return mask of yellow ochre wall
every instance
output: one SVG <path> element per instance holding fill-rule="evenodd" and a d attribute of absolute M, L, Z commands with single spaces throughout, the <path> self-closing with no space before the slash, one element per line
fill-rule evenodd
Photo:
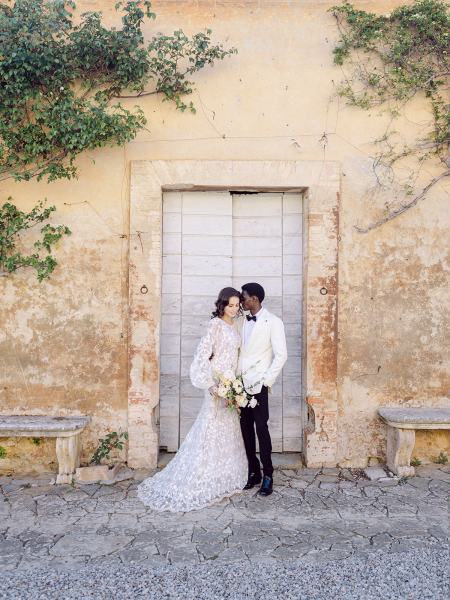
<path fill-rule="evenodd" d="M 60 243 L 55 255 L 60 264 L 51 279 L 39 284 L 27 270 L 0 279 L 0 412 L 4 414 L 89 414 L 93 419 L 88 432 L 83 435 L 84 461 L 90 456 L 98 438 L 108 430 L 127 429 L 127 364 L 129 165 L 132 160 L 210 159 L 225 160 L 293 160 L 338 161 L 341 166 L 340 244 L 339 249 L 338 447 L 336 465 L 360 467 L 385 457 L 385 430 L 375 413 L 380 405 L 447 406 L 450 386 L 448 352 L 448 234 L 450 222 L 447 185 L 438 183 L 423 201 L 400 217 L 367 234 L 359 234 L 353 226 L 369 224 L 381 216 L 390 193 L 370 195 L 374 183 L 371 157 L 375 151 L 372 142 L 385 130 L 387 115 L 348 107 L 333 93 L 344 72 L 332 63 L 332 50 L 338 35 L 329 1 L 154 1 L 157 20 L 146 26 L 146 33 L 171 32 L 180 27 L 188 34 L 210 27 L 216 41 L 238 48 L 238 54 L 196 74 L 195 115 L 177 112 L 173 105 L 154 96 L 138 100 L 148 119 L 147 129 L 124 148 L 105 149 L 84 154 L 78 161 L 79 178 L 73 181 L 14 183 L 0 183 L 1 202 L 11 195 L 20 208 L 29 209 L 42 197 L 58 207 L 52 221 L 68 225 L 74 233 Z M 37 446 L 28 440 L 0 440 L 9 456 L 0 461 L 0 473 L 55 468 L 54 440 L 47 440 Z M 413 454 L 426 461 L 450 449 L 449 432 L 419 432 Z M 428 118 L 425 104 L 418 100 L 408 106 L 396 129 L 408 136 L 420 135 L 422 122 Z M 113 1 L 78 1 L 78 10 L 102 10 L 108 24 L 118 23 Z M 395 1 L 356 1 L 356 6 L 385 14 L 402 3 Z M 430 165 L 423 178 L 437 174 Z M 125 101 L 131 108 L 137 101 Z"/>

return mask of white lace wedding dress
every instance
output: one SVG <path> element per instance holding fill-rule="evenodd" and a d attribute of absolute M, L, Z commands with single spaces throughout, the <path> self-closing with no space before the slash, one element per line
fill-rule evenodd
<path fill-rule="evenodd" d="M 208 390 L 214 383 L 212 374 L 217 372 L 224 373 L 236 370 L 240 343 L 240 337 L 236 329 L 221 319 L 216 317 L 210 321 L 206 333 L 200 342 L 190 369 L 190 378 L 194 386 L 205 390 L 205 396 L 197 418 L 175 456 L 163 470 L 142 482 L 138 488 L 138 498 L 145 504 L 156 510 L 176 512 L 184 512 L 202 508 L 241 491 L 247 481 L 248 465 L 240 428 L 239 417 L 237 413 L 226 408 L 224 400 L 212 397 Z"/>

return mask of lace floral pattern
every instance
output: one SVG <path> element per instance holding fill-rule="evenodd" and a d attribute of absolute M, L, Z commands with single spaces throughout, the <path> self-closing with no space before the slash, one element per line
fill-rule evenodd
<path fill-rule="evenodd" d="M 138 489 L 138 496 L 141 501 L 155 510 L 177 512 L 184 512 L 202 508 L 241 491 L 246 482 L 248 466 L 237 413 L 226 409 L 224 401 L 212 397 L 207 389 L 214 384 L 213 373 L 235 372 L 237 365 L 240 337 L 235 328 L 217 317 L 210 321 L 206 333 L 200 341 L 190 369 L 191 383 L 196 387 L 205 390 L 205 396 L 197 418 L 174 458 L 164 469 L 141 483 Z"/>

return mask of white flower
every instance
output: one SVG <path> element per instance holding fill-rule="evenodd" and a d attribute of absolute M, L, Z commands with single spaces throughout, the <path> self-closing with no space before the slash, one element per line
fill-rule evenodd
<path fill-rule="evenodd" d="M 243 387 L 241 382 L 239 380 L 235 380 L 233 383 L 234 390 L 239 394 L 243 391 Z"/>
<path fill-rule="evenodd" d="M 250 401 L 249 404 L 251 408 L 255 408 L 256 407 L 258 403 L 256 399 L 256 398 L 253 397 Z"/>
<path fill-rule="evenodd" d="M 217 394 L 221 397 L 226 397 L 227 391 L 228 391 L 226 387 L 223 385 L 219 385 L 217 392 Z"/>
<path fill-rule="evenodd" d="M 230 370 L 228 370 L 223 373 L 224 378 L 228 380 L 234 380 L 235 378 L 234 373 Z"/>
<path fill-rule="evenodd" d="M 247 406 L 248 402 L 247 398 L 245 394 L 240 394 L 235 397 L 236 402 L 238 406 L 242 408 Z"/>

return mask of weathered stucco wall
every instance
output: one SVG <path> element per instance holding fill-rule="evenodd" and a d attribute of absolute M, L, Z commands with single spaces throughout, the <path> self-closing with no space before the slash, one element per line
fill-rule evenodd
<path fill-rule="evenodd" d="M 127 276 L 127 239 L 121 237 L 122 231 L 127 228 L 127 206 L 123 170 L 117 169 L 98 182 L 93 167 L 88 161 L 84 173 L 91 169 L 91 176 L 69 183 L 14 185 L 1 198 L 10 194 L 22 208 L 31 208 L 34 202 L 45 197 L 58 208 L 54 222 L 66 223 L 74 233 L 61 242 L 56 252 L 60 265 L 49 281 L 39 284 L 31 272 L 19 271 L 12 277 L 0 277 L 1 297 L 0 363 L 1 383 L 0 405 L 2 414 L 89 414 L 93 419 L 89 431 L 83 434 L 84 460 L 90 456 L 99 436 L 108 430 L 127 427 Z M 0 439 L 0 444 L 8 451 L 8 457 L 0 462 L 0 468 L 8 471 L 21 465 L 27 469 L 51 466 L 55 459 L 55 440 L 46 440 L 39 446 L 28 446 L 28 441 L 19 439 L 6 441 Z"/>
<path fill-rule="evenodd" d="M 85 460 L 99 436 L 109 429 L 127 428 L 128 241 L 129 229 L 129 165 L 131 160 L 179 159 L 340 161 L 342 172 L 340 212 L 338 397 L 339 409 L 336 463 L 363 467 L 370 458 L 383 460 L 386 434 L 375 413 L 382 404 L 446 405 L 450 387 L 448 353 L 448 231 L 450 216 L 447 206 L 449 188 L 440 183 L 412 210 L 369 234 L 356 233 L 355 224 L 368 224 L 382 214 L 391 192 L 373 194 L 372 141 L 382 133 L 386 117 L 375 111 L 367 113 L 346 106 L 333 95 L 343 71 L 333 66 L 331 53 L 337 33 L 328 1 L 226 1 L 155 1 L 156 21 L 147 30 L 169 32 L 181 26 L 188 34 L 211 26 L 216 40 L 238 47 L 239 54 L 197 75 L 193 98 L 198 114 L 182 114 L 153 96 L 140 102 L 148 118 L 148 128 L 123 149 L 106 149 L 79 158 L 80 179 L 71 182 L 2 184 L 0 188 L 2 202 L 9 194 L 24 209 L 44 197 L 59 208 L 53 221 L 68 224 L 74 235 L 62 241 L 56 255 L 61 265 L 49 282 L 38 284 L 27 271 L 0 280 L 2 302 L 0 312 L 0 412 L 9 413 L 90 414 L 94 419 L 84 438 Z M 9 459 L 0 461 L 0 469 L 28 470 L 32 461 L 46 469 L 55 459 L 53 441 L 36 446 L 25 440 L 0 442 L 14 448 Z M 449 434 L 419 433 L 414 454 L 428 460 L 443 450 L 449 451 Z M 420 101 L 410 108 L 397 129 L 410 135 L 419 132 L 425 113 Z M 114 1 L 79 2 L 80 10 L 101 9 L 114 22 Z M 396 1 L 356 2 L 365 9 L 387 12 L 401 3 Z M 423 178 L 434 175 L 429 169 Z"/>

